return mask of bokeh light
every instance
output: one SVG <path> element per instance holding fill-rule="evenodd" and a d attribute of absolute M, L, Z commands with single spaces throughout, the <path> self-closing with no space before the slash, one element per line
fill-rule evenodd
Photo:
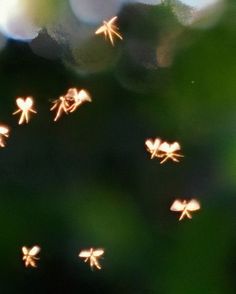
<path fill-rule="evenodd" d="M 171 6 L 173 11 L 176 15 L 179 21 L 184 25 L 191 26 L 197 28 L 208 28 L 215 24 L 218 21 L 224 10 L 224 0 L 183 0 L 180 2 L 175 0 L 171 2 Z"/>
<path fill-rule="evenodd" d="M 212 5 L 214 5 L 221 1 L 219 0 L 181 0 L 181 2 L 189 6 L 193 7 L 197 9 L 201 9 L 209 7 Z"/>
<path fill-rule="evenodd" d="M 28 15 L 26 7 L 22 1 L 16 0 L 0 0 L 0 30 L 6 37 L 14 39 L 22 40 L 30 40 L 35 38 L 38 34 L 40 28 L 34 25 L 29 15 Z"/>
<path fill-rule="evenodd" d="M 101 22 L 106 19 L 108 19 L 118 14 L 121 7 L 124 1 L 122 0 L 95 0 L 97 1 L 91 0 L 70 0 L 71 7 L 74 13 L 78 18 L 80 20 L 87 23 L 91 23 L 95 24 Z"/>

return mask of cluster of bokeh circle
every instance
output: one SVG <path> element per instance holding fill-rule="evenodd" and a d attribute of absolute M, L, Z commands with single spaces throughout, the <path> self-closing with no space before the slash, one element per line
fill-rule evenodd
<path fill-rule="evenodd" d="M 120 57 L 119 50 L 112 50 L 98 40 L 93 38 L 95 29 L 103 20 L 110 19 L 117 14 L 122 23 L 122 19 L 120 16 L 127 7 L 139 7 L 140 11 L 144 10 L 147 7 L 159 7 L 168 6 L 178 21 L 180 26 L 205 28 L 214 24 L 221 14 L 225 5 L 224 0 L 112 0 L 108 1 L 104 0 L 79 0 L 43 1 L 37 0 L 33 1 L 27 0 L 0 0 L 0 50 L 4 48 L 8 39 L 12 39 L 27 42 L 35 54 L 48 59 L 60 58 L 65 64 L 69 66 L 80 74 L 87 74 L 104 70 L 115 64 Z M 138 38 L 130 35 L 126 40 L 123 50 L 130 50 L 134 59 L 140 58 L 140 63 L 146 67 L 155 67 L 155 62 L 151 59 L 145 62 L 143 56 L 137 56 L 136 51 L 140 52 L 143 45 L 150 56 L 153 55 L 152 49 L 155 50 L 158 58 L 157 63 L 160 67 L 171 66 L 170 58 L 163 62 L 163 46 L 151 49 L 149 44 Z M 162 40 L 157 42 L 164 43 L 164 52 L 168 51 L 172 46 L 169 39 L 173 39 L 173 34 L 175 37 L 175 31 L 173 31 Z M 119 24 L 123 35 L 126 37 L 125 29 Z M 201 16 L 205 19 L 202 23 L 198 21 Z M 129 22 L 136 22 L 130 17 Z M 177 30 L 176 34 L 180 34 Z"/>

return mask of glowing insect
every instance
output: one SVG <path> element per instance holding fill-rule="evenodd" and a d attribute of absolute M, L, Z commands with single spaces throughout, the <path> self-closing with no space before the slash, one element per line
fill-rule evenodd
<path fill-rule="evenodd" d="M 146 148 L 147 146 L 147 151 L 151 153 L 151 159 L 155 158 L 153 157 L 158 157 L 158 150 L 161 143 L 161 140 L 157 138 L 155 140 L 149 139 L 148 138 L 145 142 Z"/>
<path fill-rule="evenodd" d="M 69 100 L 65 97 L 64 96 L 60 96 L 60 98 L 53 101 L 53 105 L 54 104 L 50 109 L 50 111 L 52 111 L 57 108 L 58 108 L 57 111 L 56 115 L 54 119 L 54 121 L 57 121 L 63 112 L 67 114 L 68 114 L 68 110 L 70 106 Z"/>
<path fill-rule="evenodd" d="M 74 112 L 82 103 L 88 101 L 86 102 L 91 102 L 92 100 L 89 94 L 86 90 L 83 89 L 79 91 L 75 88 L 70 88 L 65 96 L 65 99 L 69 100 L 73 103 L 66 109 L 70 112 Z"/>
<path fill-rule="evenodd" d="M 5 147 L 5 137 L 8 138 L 9 136 L 9 131 L 10 131 L 8 127 L 1 125 L 0 126 L 0 147 Z"/>
<path fill-rule="evenodd" d="M 13 115 L 18 114 L 16 113 L 22 112 L 18 123 L 21 124 L 25 121 L 27 124 L 29 120 L 29 112 L 36 113 L 37 113 L 36 111 L 32 109 L 33 104 L 34 102 L 32 97 L 28 97 L 24 99 L 20 97 L 16 99 L 16 103 L 19 109 L 13 113 Z"/>
<path fill-rule="evenodd" d="M 33 246 L 32 248 L 28 248 L 24 246 L 22 248 L 23 258 L 21 258 L 25 261 L 25 265 L 26 267 L 30 266 L 33 267 L 37 267 L 36 262 L 36 261 L 40 259 L 37 257 L 36 256 L 40 251 L 41 250 L 39 246 Z"/>
<path fill-rule="evenodd" d="M 177 212 L 181 211 L 182 213 L 179 218 L 179 220 L 182 220 L 184 217 L 185 216 L 191 219 L 192 217 L 190 213 L 190 212 L 195 211 L 200 209 L 200 203 L 195 199 L 193 199 L 187 202 L 186 200 L 180 201 L 182 200 L 175 200 L 170 208 L 171 211 L 177 211 Z"/>
<path fill-rule="evenodd" d="M 176 158 L 178 157 L 182 157 L 184 156 L 177 153 L 176 152 L 177 150 L 178 152 L 181 148 L 178 142 L 173 142 L 175 143 L 170 144 L 166 142 L 164 142 L 160 144 L 159 148 L 159 152 L 158 157 L 162 158 L 164 159 L 160 162 L 161 164 L 163 163 L 169 159 L 171 159 L 176 162 L 178 162 L 180 161 Z"/>
<path fill-rule="evenodd" d="M 93 270 L 94 265 L 97 269 L 101 269 L 101 267 L 97 259 L 101 257 L 104 254 L 104 250 L 102 249 L 95 249 L 91 248 L 88 250 L 84 250 L 79 253 L 79 257 L 84 258 L 86 259 L 84 260 L 86 263 L 89 259 L 90 265 L 90 266 Z"/>
<path fill-rule="evenodd" d="M 117 16 L 116 16 L 107 21 L 103 21 L 103 25 L 97 29 L 95 33 L 96 35 L 99 34 L 103 33 L 107 39 L 107 35 L 112 45 L 114 46 L 114 43 L 113 36 L 116 36 L 122 40 L 123 40 L 122 36 L 118 33 L 119 28 L 115 25 L 114 26 L 114 22 L 117 20 Z"/>

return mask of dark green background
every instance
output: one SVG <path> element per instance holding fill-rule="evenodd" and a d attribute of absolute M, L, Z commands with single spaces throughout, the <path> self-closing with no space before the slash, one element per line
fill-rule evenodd
<path fill-rule="evenodd" d="M 11 135 L 5 148 L 0 150 L 0 254 L 1 258 L 0 293 L 129 293 L 142 294 L 149 293 L 172 294 L 233 294 L 236 290 L 235 278 L 236 270 L 236 112 L 236 13 L 235 1 L 230 1 L 227 5 L 221 18 L 213 27 L 203 30 L 182 27 L 167 6 L 132 5 L 123 9 L 120 14 L 120 29 L 125 40 L 113 48 L 100 37 L 94 38 L 73 56 L 66 46 L 53 43 L 60 57 L 55 60 L 48 60 L 34 54 L 28 44 L 9 40 L 7 47 L 0 54 L 0 119 L 11 127 Z M 69 87 L 87 88 L 92 96 L 93 102 L 84 105 L 76 112 L 68 116 L 63 116 L 57 123 L 53 123 L 53 115 L 49 110 L 52 101 L 66 92 Z M 144 145 L 145 138 L 160 137 L 170 142 L 179 141 L 185 158 L 178 164 L 171 162 L 161 166 L 157 160 L 150 160 Z M 182 31 L 173 41 L 174 53 L 172 65 L 164 69 L 155 63 L 155 50 L 163 35 L 177 30 Z M 168 210 L 174 198 L 198 198 L 203 208 L 194 214 L 192 220 L 178 221 L 178 215 Z M 33 95 L 37 112 L 28 125 L 17 126 L 17 117 L 10 114 L 16 109 L 15 97 Z M 79 250 L 90 247 L 101 247 L 105 249 L 101 271 L 92 270 L 78 258 Z M 21 259 L 21 246 L 39 244 L 42 248 L 38 269 L 25 269 Z M 129 43 L 134 38 L 141 47 Z"/>

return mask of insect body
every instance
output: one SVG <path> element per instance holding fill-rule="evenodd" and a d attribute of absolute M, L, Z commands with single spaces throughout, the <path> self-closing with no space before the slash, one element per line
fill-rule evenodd
<path fill-rule="evenodd" d="M 120 29 L 113 23 L 117 20 L 117 16 L 116 16 L 107 21 L 103 21 L 103 25 L 97 29 L 95 33 L 96 35 L 99 34 L 103 33 L 105 36 L 106 39 L 108 35 L 108 37 L 112 45 L 114 46 L 114 42 L 113 37 L 114 35 L 123 40 L 122 36 L 117 32 Z"/>
<path fill-rule="evenodd" d="M 102 249 L 96 249 L 90 248 L 90 250 L 84 250 L 79 253 L 79 257 L 84 258 L 86 259 L 84 260 L 86 263 L 89 259 L 91 269 L 93 269 L 94 266 L 99 269 L 101 269 L 101 267 L 98 261 L 98 257 L 99 258 L 104 254 L 104 250 Z"/>
<path fill-rule="evenodd" d="M 182 200 L 175 200 L 170 208 L 171 212 L 172 211 L 182 212 L 179 218 L 179 220 L 182 220 L 185 216 L 189 218 L 190 220 L 192 217 L 190 213 L 190 212 L 195 211 L 200 209 L 200 203 L 195 199 L 191 199 L 191 200 L 187 202 L 186 200 L 180 201 Z"/>
<path fill-rule="evenodd" d="M 53 101 L 53 105 L 50 110 L 52 111 L 57 108 L 57 112 L 55 117 L 54 120 L 55 121 L 57 121 L 63 112 L 68 113 L 68 109 L 70 105 L 68 100 L 64 96 L 60 96 L 60 98 Z"/>
<path fill-rule="evenodd" d="M 66 114 L 74 112 L 82 103 L 87 102 L 85 101 L 91 102 L 92 100 L 89 94 L 86 90 L 82 89 L 78 91 L 76 88 L 70 88 L 65 96 L 60 96 L 59 99 L 54 100 L 53 103 L 54 105 L 50 108 L 51 111 L 56 110 L 56 115 L 53 121 L 57 121 L 64 112 Z"/>
<path fill-rule="evenodd" d="M 91 102 L 92 100 L 89 94 L 86 90 L 82 89 L 79 91 L 75 88 L 70 88 L 65 96 L 65 100 L 66 98 L 71 104 L 68 108 L 67 110 L 70 112 L 74 112 L 81 104 L 87 101 L 87 102 Z"/>
<path fill-rule="evenodd" d="M 36 113 L 37 113 L 36 111 L 32 109 L 32 107 L 34 102 L 32 97 L 28 97 L 25 99 L 24 99 L 20 97 L 16 99 L 16 103 L 19 109 L 13 113 L 13 115 L 18 114 L 16 113 L 22 112 L 18 123 L 21 124 L 25 121 L 27 124 L 29 120 L 29 112 Z"/>
<path fill-rule="evenodd" d="M 26 267 L 30 266 L 33 267 L 37 267 L 36 263 L 39 258 L 35 256 L 41 251 L 39 250 L 41 250 L 39 246 L 33 246 L 32 248 L 28 248 L 24 246 L 22 248 L 23 258 Z"/>

